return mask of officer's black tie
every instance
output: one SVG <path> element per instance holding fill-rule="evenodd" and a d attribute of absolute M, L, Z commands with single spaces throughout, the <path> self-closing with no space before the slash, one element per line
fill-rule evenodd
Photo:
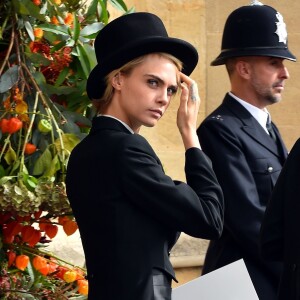
<path fill-rule="evenodd" d="M 272 126 L 270 116 L 268 115 L 266 126 L 267 129 L 271 138 L 272 138 L 275 142 L 277 138 Z"/>

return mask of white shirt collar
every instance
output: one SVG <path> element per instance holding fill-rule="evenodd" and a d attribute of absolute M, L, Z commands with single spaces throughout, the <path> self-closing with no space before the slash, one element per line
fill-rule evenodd
<path fill-rule="evenodd" d="M 269 135 L 267 128 L 266 127 L 266 126 L 268 115 L 270 115 L 267 109 L 266 108 L 262 109 L 257 108 L 259 107 L 254 106 L 243 100 L 239 98 L 230 92 L 229 91 L 229 95 L 239 102 L 258 122 Z M 271 120 L 271 115 L 270 118 Z"/>
<path fill-rule="evenodd" d="M 112 118 L 118 121 L 124 125 L 133 135 L 134 133 L 134 131 L 125 123 L 119 119 L 113 116 L 109 115 L 98 114 L 97 117 L 102 116 Z"/>

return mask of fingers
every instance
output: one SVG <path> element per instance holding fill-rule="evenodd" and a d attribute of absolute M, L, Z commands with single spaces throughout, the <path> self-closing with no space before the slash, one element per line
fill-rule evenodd
<path fill-rule="evenodd" d="M 200 99 L 196 82 L 189 77 L 181 73 L 180 75 L 181 85 L 181 90 L 182 90 L 180 98 L 180 104 L 178 110 L 177 119 L 177 123 L 180 130 L 193 129 L 196 127 L 198 113 L 200 105 Z"/>
<path fill-rule="evenodd" d="M 187 100 L 189 99 L 193 102 L 200 101 L 200 100 L 197 83 L 189 77 L 182 73 L 180 75 L 180 79 L 182 83 L 181 88 L 182 86 L 183 96 L 189 98 L 185 100 Z"/>
<path fill-rule="evenodd" d="M 200 99 L 198 89 L 197 83 L 194 81 L 190 87 L 190 97 L 192 101 L 197 102 L 195 101 L 200 101 Z"/>
<path fill-rule="evenodd" d="M 200 99 L 196 82 L 189 77 L 181 73 L 180 76 L 181 86 L 181 90 L 180 103 L 177 114 L 177 125 L 181 135 L 185 148 L 195 147 L 200 148 L 199 140 L 196 133 L 198 112 L 200 105 Z"/>

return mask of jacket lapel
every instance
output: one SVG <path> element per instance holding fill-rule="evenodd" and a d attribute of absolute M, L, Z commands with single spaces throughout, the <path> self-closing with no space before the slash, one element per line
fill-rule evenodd
<path fill-rule="evenodd" d="M 242 125 L 242 130 L 251 138 L 277 156 L 282 156 L 286 157 L 287 151 L 279 132 L 275 125 L 274 129 L 278 139 L 276 143 L 269 137 L 262 127 L 258 122 L 239 102 L 234 99 L 228 94 L 227 94 L 223 102 L 230 111 L 241 121 Z"/>

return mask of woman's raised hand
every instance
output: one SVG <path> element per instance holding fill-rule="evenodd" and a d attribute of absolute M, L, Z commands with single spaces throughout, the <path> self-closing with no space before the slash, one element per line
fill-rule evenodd
<path fill-rule="evenodd" d="M 189 77 L 180 72 L 181 89 L 180 102 L 177 114 L 177 125 L 183 140 L 184 145 L 186 150 L 189 148 L 194 147 L 200 148 L 200 144 L 196 133 L 197 125 L 197 119 L 200 106 L 200 99 L 198 91 L 197 83 Z"/>

